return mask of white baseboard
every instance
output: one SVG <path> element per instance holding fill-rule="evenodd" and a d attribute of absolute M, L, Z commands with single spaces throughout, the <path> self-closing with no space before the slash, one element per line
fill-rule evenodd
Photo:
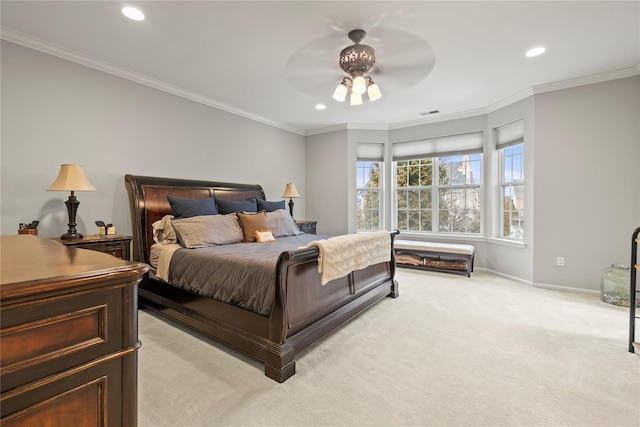
<path fill-rule="evenodd" d="M 591 290 L 572 287 L 563 286 L 547 284 L 538 283 L 534 283 L 532 287 L 547 289 L 563 291 L 571 292 L 576 293 L 588 294 L 600 297 L 600 290 Z"/>
<path fill-rule="evenodd" d="M 587 294 L 596 296 L 600 296 L 600 290 L 591 290 L 572 287 L 556 285 L 540 283 L 536 283 L 503 273 L 496 271 L 484 268 L 485 269 L 476 269 L 479 270 L 483 270 L 489 273 L 512 280 L 525 285 L 536 288 L 555 290 L 569 292 Z"/>

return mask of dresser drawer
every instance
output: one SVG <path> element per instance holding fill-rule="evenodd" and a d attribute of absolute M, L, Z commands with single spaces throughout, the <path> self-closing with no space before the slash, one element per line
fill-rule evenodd
<path fill-rule="evenodd" d="M 122 382 L 121 383 L 122 368 L 120 359 L 114 358 L 80 368 L 56 373 L 45 380 L 33 382 L 27 387 L 19 387 L 3 394 L 1 411 L 3 427 L 34 426 L 122 426 L 122 410 L 120 405 Z"/>
<path fill-rule="evenodd" d="M 121 289 L 116 288 L 72 296 L 63 296 L 42 301 L 3 307 L 0 313 L 0 372 L 2 376 L 2 391 L 92 360 L 109 353 L 117 351 L 122 345 L 122 318 Z"/>
<path fill-rule="evenodd" d="M 125 249 L 124 245 L 129 243 L 115 242 L 103 242 L 101 243 L 96 243 L 78 244 L 74 245 L 74 247 L 93 250 L 101 252 L 107 253 L 118 258 L 124 258 L 125 253 Z"/>
<path fill-rule="evenodd" d="M 124 243 L 105 243 L 103 244 L 97 245 L 77 246 L 79 247 L 83 247 L 87 249 L 90 249 L 106 253 L 121 259 L 124 257 Z"/>

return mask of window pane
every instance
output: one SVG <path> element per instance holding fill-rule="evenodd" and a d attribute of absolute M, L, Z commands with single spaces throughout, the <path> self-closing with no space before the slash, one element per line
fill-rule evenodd
<path fill-rule="evenodd" d="M 431 189 L 425 189 L 420 192 L 420 209 L 425 210 L 430 210 L 432 207 L 432 202 Z"/>
<path fill-rule="evenodd" d="M 502 167 L 501 172 L 502 198 L 502 212 L 503 226 L 501 231 L 503 237 L 520 240 L 523 240 L 524 232 L 524 205 L 525 201 L 524 196 L 524 144 L 519 144 L 514 146 L 506 147 L 499 152 Z"/>
<path fill-rule="evenodd" d="M 408 223 L 407 230 L 418 231 L 420 230 L 420 212 L 417 210 L 409 210 L 408 213 Z"/>
<path fill-rule="evenodd" d="M 397 225 L 399 229 L 403 230 L 407 230 L 408 223 L 407 216 L 407 211 L 399 211 L 401 210 L 397 211 Z"/>
<path fill-rule="evenodd" d="M 380 221 L 381 199 L 379 190 L 380 172 L 381 162 L 363 161 L 358 161 L 356 165 L 356 175 L 357 185 L 356 194 L 357 198 L 356 203 L 357 208 L 356 217 L 358 231 L 378 230 L 380 226 Z"/>
<path fill-rule="evenodd" d="M 423 231 L 428 231 L 432 230 L 432 211 L 430 210 L 423 210 L 421 215 L 421 219 L 420 230 Z"/>
<path fill-rule="evenodd" d="M 432 181 L 432 163 L 430 159 L 426 159 L 421 161 L 421 166 L 420 185 L 425 186 L 431 185 Z"/>
<path fill-rule="evenodd" d="M 412 165 L 408 167 L 408 186 L 415 186 L 419 185 L 420 179 L 420 166 L 415 164 Z"/>
<path fill-rule="evenodd" d="M 480 212 L 481 154 L 477 154 L 456 155 L 439 158 L 425 158 L 396 163 L 397 226 L 400 230 L 415 231 L 467 232 L 480 233 Z M 401 174 L 406 163 L 410 164 L 406 169 L 406 175 Z M 402 188 L 407 188 L 407 192 L 401 192 Z M 437 176 L 433 175 L 437 170 Z"/>
<path fill-rule="evenodd" d="M 402 209 L 406 209 L 408 208 L 407 199 L 408 190 L 404 189 L 406 190 L 397 190 L 397 204 L 398 210 Z"/>
<path fill-rule="evenodd" d="M 410 190 L 406 193 L 408 193 L 408 208 L 411 209 L 419 209 L 420 205 L 420 190 Z"/>

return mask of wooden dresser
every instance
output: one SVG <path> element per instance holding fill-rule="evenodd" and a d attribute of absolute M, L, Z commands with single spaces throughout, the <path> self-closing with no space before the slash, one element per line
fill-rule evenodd
<path fill-rule="evenodd" d="M 137 319 L 137 284 L 148 269 L 146 264 L 125 261 L 101 252 L 64 246 L 52 240 L 30 235 L 0 236 L 0 384 L 1 388 L 0 405 L 1 424 L 6 427 L 13 426 L 135 426 L 137 422 L 137 351 L 139 347 Z"/>

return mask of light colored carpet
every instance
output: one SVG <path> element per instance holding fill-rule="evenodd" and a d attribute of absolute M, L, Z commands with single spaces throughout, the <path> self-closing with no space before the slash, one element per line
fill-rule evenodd
<path fill-rule="evenodd" d="M 263 365 L 224 346 L 186 332 L 141 310 L 139 318 L 141 346 L 139 353 L 139 422 L 141 427 L 237 425 L 302 426 L 640 426 L 640 356 L 627 351 L 628 309 L 603 303 L 596 296 L 533 288 L 480 271 L 470 278 L 448 274 L 399 269 L 400 298 L 384 300 L 296 358 L 297 373 L 282 385 L 264 376 Z"/>

